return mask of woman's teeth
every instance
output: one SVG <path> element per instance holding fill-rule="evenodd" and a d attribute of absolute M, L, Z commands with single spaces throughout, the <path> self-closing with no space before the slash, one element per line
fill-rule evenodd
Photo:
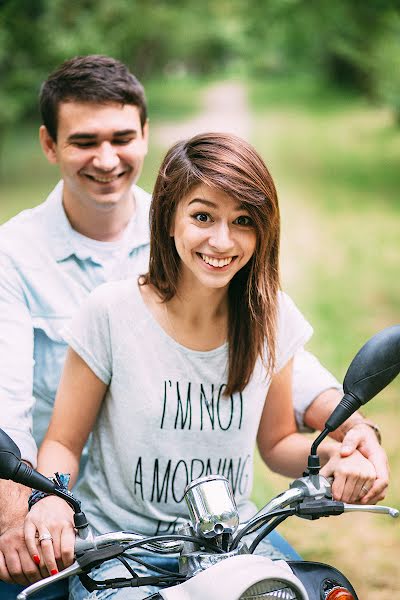
<path fill-rule="evenodd" d="M 218 267 L 220 268 L 225 266 L 231 263 L 233 257 L 229 257 L 221 259 L 214 258 L 203 254 L 201 254 L 201 259 L 202 257 L 203 261 L 210 265 L 214 267 Z"/>

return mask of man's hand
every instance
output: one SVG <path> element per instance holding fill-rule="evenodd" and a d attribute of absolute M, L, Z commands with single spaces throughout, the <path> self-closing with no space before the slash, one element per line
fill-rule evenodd
<path fill-rule="evenodd" d="M 349 429 L 343 439 L 341 447 L 341 457 L 349 457 L 356 449 L 366 458 L 371 462 L 375 469 L 376 475 L 376 479 L 373 485 L 361 500 L 361 504 L 369 504 L 378 502 L 384 498 L 389 482 L 389 467 L 387 457 L 385 452 L 379 443 L 375 433 L 369 425 L 360 422 Z"/>
<path fill-rule="evenodd" d="M 30 556 L 25 542 L 24 533 L 24 519 L 27 513 L 28 501 L 30 490 L 25 487 L 10 481 L 0 481 L 0 579 L 9 583 L 16 583 L 24 585 L 35 582 L 42 578 L 40 571 L 34 560 L 33 556 Z"/>
<path fill-rule="evenodd" d="M 341 452 L 342 457 L 348 457 L 357 450 L 372 463 L 376 473 L 376 479 L 373 485 L 361 500 L 361 504 L 375 503 L 384 498 L 389 482 L 389 468 L 386 453 L 379 443 L 376 434 L 372 428 L 365 423 L 365 419 L 360 413 L 356 412 L 341 426 L 331 434 L 334 439 L 342 443 Z M 343 394 L 338 390 L 332 388 L 323 392 L 315 398 L 306 411 L 304 417 L 305 424 L 312 429 L 323 430 L 326 421 L 341 399 Z"/>
<path fill-rule="evenodd" d="M 330 458 L 320 471 L 321 475 L 328 477 L 333 476 L 332 491 L 333 498 L 338 501 L 353 503 L 361 503 L 366 491 L 364 490 L 369 489 L 373 486 L 376 479 L 376 474 L 372 463 L 363 456 L 356 450 L 352 452 L 350 456 L 342 457 L 340 451 L 340 446 L 338 443 L 336 449 L 332 454 Z"/>

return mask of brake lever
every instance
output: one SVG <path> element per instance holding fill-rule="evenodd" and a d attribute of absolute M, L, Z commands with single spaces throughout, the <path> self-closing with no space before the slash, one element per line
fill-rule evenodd
<path fill-rule="evenodd" d="M 368 505 L 350 504 L 344 503 L 344 512 L 367 512 L 385 514 L 389 515 L 393 518 L 397 518 L 399 515 L 399 510 L 392 507 L 379 505 Z"/>
<path fill-rule="evenodd" d="M 81 567 L 76 560 L 72 565 L 54 575 L 52 575 L 39 581 L 34 583 L 26 588 L 17 596 L 17 600 L 25 600 L 29 596 L 57 581 L 67 578 L 73 575 L 80 575 L 83 571 Z"/>

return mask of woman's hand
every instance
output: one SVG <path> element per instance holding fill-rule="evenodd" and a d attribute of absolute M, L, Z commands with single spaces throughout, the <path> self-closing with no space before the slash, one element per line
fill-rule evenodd
<path fill-rule="evenodd" d="M 65 501 L 60 498 L 49 496 L 40 500 L 34 505 L 25 518 L 24 529 L 25 543 L 32 558 L 40 567 L 42 572 L 47 568 L 48 573 L 52 575 L 72 564 L 74 557 L 75 531 L 73 521 L 73 511 Z"/>
<path fill-rule="evenodd" d="M 367 494 L 372 487 L 376 479 L 376 474 L 375 469 L 371 462 L 367 459 L 358 451 L 353 452 L 349 457 L 341 457 L 339 446 L 333 453 L 328 461 L 320 471 L 321 475 L 328 477 L 334 476 L 334 480 L 332 484 L 332 495 L 335 500 L 350 503 L 360 503 L 362 498 Z"/>

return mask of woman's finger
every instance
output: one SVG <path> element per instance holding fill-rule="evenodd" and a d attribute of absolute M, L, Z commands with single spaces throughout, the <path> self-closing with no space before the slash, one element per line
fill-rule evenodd
<path fill-rule="evenodd" d="M 51 534 L 47 528 L 40 529 L 38 528 L 39 535 L 38 540 L 41 550 L 42 558 L 47 569 L 49 574 L 52 575 L 58 573 L 58 569 L 56 561 L 54 549 L 53 544 L 53 538 Z"/>
<path fill-rule="evenodd" d="M 362 497 L 361 502 L 363 504 L 374 504 L 379 501 L 384 500 L 388 486 L 388 482 L 383 479 L 377 478 L 370 487 L 369 492 Z"/>
<path fill-rule="evenodd" d="M 72 525 L 68 526 L 64 526 L 64 527 L 61 533 L 61 539 L 60 543 L 61 549 L 61 560 L 63 568 L 70 566 L 74 560 L 74 555 L 75 541 L 76 537 L 75 530 Z"/>
<path fill-rule="evenodd" d="M 344 492 L 345 484 L 346 483 L 345 478 L 342 473 L 338 473 L 334 475 L 334 477 L 331 490 L 332 490 L 333 499 L 337 501 L 341 501 Z"/>
<path fill-rule="evenodd" d="M 362 493 L 366 493 L 367 492 L 362 492 L 362 486 L 363 486 L 365 482 L 365 477 L 364 479 L 361 475 L 357 476 L 353 475 L 352 477 L 353 483 L 353 488 L 350 494 L 350 485 L 349 488 L 349 496 L 347 502 L 352 503 L 358 502 L 360 499 Z"/>
<path fill-rule="evenodd" d="M 353 474 L 345 473 L 344 472 L 343 476 L 345 480 L 342 497 L 342 502 L 352 502 L 355 497 L 355 492 L 357 488 L 358 476 Z"/>

